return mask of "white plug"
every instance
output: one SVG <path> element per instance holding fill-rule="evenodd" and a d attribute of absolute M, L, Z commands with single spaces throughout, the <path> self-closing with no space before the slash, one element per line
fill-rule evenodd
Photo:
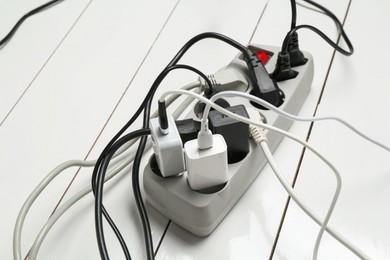
<path fill-rule="evenodd" d="M 223 137 L 217 134 L 211 136 L 213 145 L 209 148 L 205 149 L 200 149 L 197 140 L 191 140 L 185 143 L 184 147 L 188 178 L 188 183 L 193 190 L 200 190 L 213 187 L 227 182 L 228 180 L 227 146 Z"/>
<path fill-rule="evenodd" d="M 185 165 L 183 151 L 183 145 L 173 117 L 171 115 L 167 115 L 168 127 L 167 131 L 162 132 L 158 118 L 154 118 L 150 120 L 150 124 L 151 134 L 153 142 L 153 148 L 160 171 L 162 176 L 165 177 L 177 175 L 183 173 L 185 170 Z"/>

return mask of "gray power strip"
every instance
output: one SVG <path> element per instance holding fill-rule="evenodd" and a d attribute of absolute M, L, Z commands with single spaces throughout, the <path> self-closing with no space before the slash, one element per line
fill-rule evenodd
<path fill-rule="evenodd" d="M 150 162 L 145 166 L 143 181 L 147 202 L 168 218 L 192 233 L 199 236 L 207 236 L 213 231 L 229 212 L 256 178 L 266 164 L 266 160 L 260 147 L 251 140 L 249 152 L 242 161 L 228 165 L 229 181 L 222 188 L 214 192 L 202 193 L 191 189 L 188 184 L 186 171 L 181 176 L 164 178 L 151 171 Z M 305 56 L 308 60 L 305 65 L 292 68 L 299 73 L 296 78 L 277 83 L 285 95 L 285 102 L 279 107 L 290 114 L 297 114 L 309 91 L 312 83 L 314 71 L 312 55 L 304 51 Z M 259 109 L 268 124 L 286 130 L 290 127 L 291 121 L 284 118 L 271 111 Z M 270 57 L 265 66 L 268 72 L 273 72 L 280 47 L 249 45 L 257 51 L 265 51 Z M 248 77 L 245 63 L 238 54 L 229 65 L 221 69 L 234 68 L 240 71 Z M 283 138 L 282 135 L 269 131 L 267 135 L 269 146 L 273 153 Z M 254 107 L 247 100 L 238 97 L 225 99 L 231 106 L 241 104 L 247 107 Z M 192 110 L 186 118 L 198 119 Z M 251 87 L 245 91 L 250 93 Z"/>

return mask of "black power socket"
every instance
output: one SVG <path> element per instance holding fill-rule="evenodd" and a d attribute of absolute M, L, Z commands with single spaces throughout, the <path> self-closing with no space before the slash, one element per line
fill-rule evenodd
<path fill-rule="evenodd" d="M 209 112 L 209 124 L 211 131 L 215 134 L 219 134 L 223 136 L 227 145 L 228 159 L 229 164 L 238 162 L 245 158 L 249 151 L 249 125 L 226 116 L 215 110 Z M 241 105 L 236 105 L 238 106 L 233 106 L 226 109 L 233 113 L 244 117 L 249 118 L 245 106 Z"/>

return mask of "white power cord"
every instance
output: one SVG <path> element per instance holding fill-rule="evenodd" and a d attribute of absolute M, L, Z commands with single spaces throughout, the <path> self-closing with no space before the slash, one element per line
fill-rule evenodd
<path fill-rule="evenodd" d="M 268 162 L 276 176 L 287 192 L 300 207 L 310 216 L 309 210 L 303 202 L 303 200 L 296 194 L 294 190 L 283 176 L 274 159 L 267 142 L 267 141 L 260 141 L 260 145 Z M 318 258 L 318 254 L 319 248 L 323 234 L 328 224 L 338 199 L 341 189 L 341 180 L 340 176 L 336 173 L 337 179 L 337 185 L 336 190 L 333 196 L 331 204 L 324 219 L 322 223 L 318 223 L 321 227 L 317 236 L 313 253 L 313 259 L 315 260 Z M 315 214 L 313 211 L 311 214 Z"/>
<path fill-rule="evenodd" d="M 295 197 L 294 200 L 300 199 L 295 193 L 293 188 L 289 184 L 287 180 L 284 177 L 276 163 L 268 145 L 267 130 L 261 127 L 253 125 L 249 125 L 249 131 L 251 136 L 256 144 L 260 145 L 268 162 L 274 173 L 280 182 L 291 197 Z M 337 178 L 337 188 L 333 197 L 332 202 L 329 208 L 326 216 L 322 224 L 316 240 L 315 245 L 313 252 L 313 259 L 316 260 L 318 257 L 318 252 L 322 236 L 328 223 L 337 201 L 341 190 L 341 178 Z M 259 122 L 264 122 L 259 112 L 255 109 L 250 107 L 247 110 L 250 119 Z"/>
<path fill-rule="evenodd" d="M 63 214 L 69 210 L 69 208 L 86 195 L 93 191 L 91 187 L 86 187 L 80 191 L 69 199 L 50 216 L 50 217 L 38 234 L 30 250 L 29 259 L 36 259 L 39 251 L 40 247 L 49 231 L 50 231 L 52 227 Z M 135 155 L 134 151 L 126 161 L 125 161 L 120 165 L 109 171 L 105 180 L 107 181 L 122 171 L 128 166 L 133 162 Z M 149 139 L 146 145 L 145 150 L 149 149 L 151 147 L 151 143 Z"/>
<path fill-rule="evenodd" d="M 71 167 L 93 167 L 97 160 L 82 161 L 84 160 L 71 160 L 61 164 L 54 169 L 42 180 L 25 201 L 19 213 L 15 224 L 13 238 L 13 252 L 15 260 L 22 260 L 21 237 L 24 222 L 32 205 L 44 189 L 63 171 Z M 29 259 L 35 259 L 42 243 L 47 234 L 58 219 L 73 205 L 79 200 L 92 191 L 91 187 L 86 187 L 69 199 L 60 207 L 50 217 L 39 233 L 30 251 Z M 105 182 L 109 180 L 120 172 L 134 160 L 134 152 L 124 153 L 127 149 L 133 145 L 137 140 L 131 141 L 121 149 L 114 155 L 115 161 L 110 165 L 110 169 L 105 179 Z M 184 111 L 193 100 L 193 98 L 189 97 L 173 112 L 173 117 L 176 118 Z M 198 87 L 200 82 L 193 82 L 183 87 L 182 90 L 190 90 Z M 180 95 L 173 95 L 166 102 L 167 106 L 173 103 Z M 149 140 L 144 150 L 148 150 L 151 146 L 151 142 Z M 152 114 L 153 118 L 157 115 L 157 111 Z M 115 168 L 111 167 L 119 163 Z M 200 90 L 194 90 L 198 93 Z"/>
<path fill-rule="evenodd" d="M 181 90 L 172 90 L 163 94 L 160 99 L 164 99 L 167 95 L 174 94 L 180 94 L 193 96 L 207 105 L 206 106 L 203 116 L 207 115 L 207 108 L 209 112 L 210 107 L 212 107 L 216 110 L 225 115 L 232 118 L 245 123 L 254 125 L 273 131 L 277 132 L 303 145 L 309 149 L 329 166 L 336 175 L 337 183 L 336 191 L 329 210 L 324 221 L 322 221 L 320 217 L 305 204 L 288 184 L 281 181 L 282 185 L 284 186 L 294 200 L 308 216 L 312 218 L 317 224 L 321 225 L 328 222 L 340 191 L 341 187 L 341 179 L 340 175 L 334 166 L 309 144 L 303 140 L 283 130 L 261 122 L 257 122 L 233 113 L 217 105 L 211 101 L 199 95 L 189 92 Z M 323 229 L 325 230 L 337 240 L 359 257 L 363 259 L 370 259 L 367 255 L 349 241 L 330 226 L 324 226 Z M 212 97 L 214 100 L 224 95 L 224 91 Z M 318 246 L 321 239 L 323 231 L 320 230 L 319 236 L 317 238 Z M 287 184 L 286 187 L 282 184 Z M 219 95 L 219 97 L 215 96 Z"/>

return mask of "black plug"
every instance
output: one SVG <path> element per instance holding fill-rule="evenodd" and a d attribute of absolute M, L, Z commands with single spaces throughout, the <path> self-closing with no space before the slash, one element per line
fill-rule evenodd
<path fill-rule="evenodd" d="M 218 111 L 214 110 L 209 112 L 209 118 L 210 128 L 214 134 L 218 134 L 222 135 L 225 140 L 227 147 L 228 162 L 229 164 L 238 162 L 245 158 L 249 151 L 249 125 L 226 116 Z M 236 106 L 228 107 L 227 110 L 231 112 L 244 117 L 249 118 L 247 111 L 243 105 L 238 105 Z"/>
<path fill-rule="evenodd" d="M 299 73 L 291 69 L 290 61 L 290 57 L 288 52 L 279 52 L 274 72 L 270 75 L 274 80 L 278 82 L 295 78 L 298 74 Z"/>
<path fill-rule="evenodd" d="M 271 78 L 263 65 L 255 53 L 252 50 L 248 49 L 244 54 L 244 58 L 246 62 L 251 78 L 253 90 L 253 94 L 258 97 L 272 104 L 277 107 L 283 103 L 283 98 L 280 90 L 276 82 Z"/>
<path fill-rule="evenodd" d="M 299 48 L 299 45 L 298 36 L 297 32 L 294 32 L 291 36 L 288 46 L 288 50 L 290 57 L 290 66 L 293 67 L 300 66 L 306 64 L 307 60 L 302 52 Z"/>

